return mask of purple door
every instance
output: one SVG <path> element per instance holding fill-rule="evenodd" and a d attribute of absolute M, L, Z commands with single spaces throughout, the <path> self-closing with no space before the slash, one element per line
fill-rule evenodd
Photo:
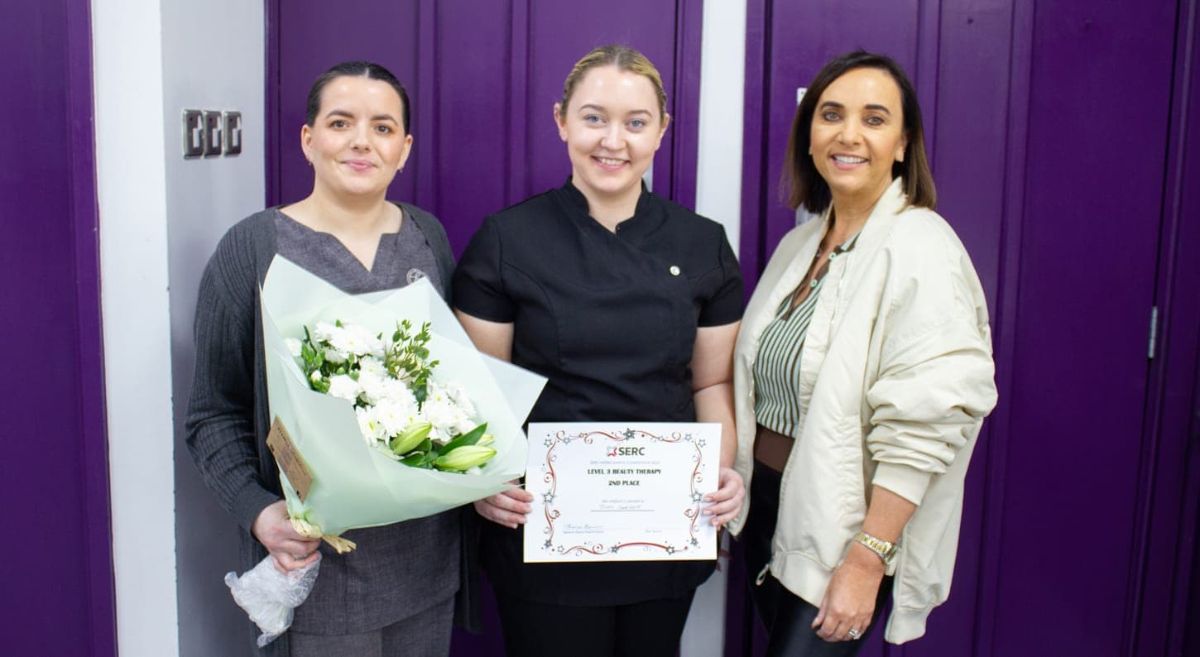
<path fill-rule="evenodd" d="M 5 344 L 5 375 L 0 380 L 0 409 L 5 420 L 0 435 L 0 499 L 5 500 L 5 523 L 9 528 L 0 559 L 0 624 L 5 654 L 113 656 L 116 650 L 100 329 L 97 217 L 93 150 L 89 6 L 87 2 L 10 3 L 0 24 L 0 85 L 5 91 L 0 116 L 5 146 L 0 152 L 0 221 L 4 242 L 0 252 L 0 343 Z"/>
<path fill-rule="evenodd" d="M 579 3 L 544 0 L 424 0 L 398 3 L 361 0 L 342 2 L 334 12 L 323 1 L 268 1 L 268 204 L 285 203 L 300 199 L 311 191 L 311 175 L 300 152 L 298 140 L 308 86 L 325 68 L 347 59 L 369 59 L 387 66 L 405 85 L 411 95 L 414 152 L 404 172 L 392 183 L 391 198 L 413 202 L 440 217 L 458 253 L 487 215 L 566 181 L 570 164 L 553 123 L 552 106 L 561 96 L 563 82 L 575 61 L 594 46 L 615 42 L 641 49 L 660 69 L 668 95 L 668 109 L 674 120 L 654 161 L 653 190 L 690 206 L 694 198 L 701 3 L 681 0 L 613 0 L 603 3 Z M 457 633 L 452 647 L 457 656 L 503 654 L 490 592 L 484 598 L 486 631 L 481 637 Z"/>
<path fill-rule="evenodd" d="M 1177 495 L 1188 487 L 1182 459 L 1164 463 L 1163 454 L 1186 454 L 1186 415 L 1165 425 L 1158 409 L 1168 378 L 1195 389 L 1195 338 L 1182 340 L 1176 353 L 1191 362 L 1170 376 L 1148 359 L 1152 307 L 1194 314 L 1195 295 L 1168 284 L 1183 271 L 1164 275 L 1165 255 L 1173 252 L 1181 202 L 1171 191 L 1200 183 L 1193 155 L 1190 171 L 1181 170 L 1181 117 L 1200 113 L 1178 100 L 1195 58 L 1175 38 L 1195 34 L 1194 17 L 1176 14 L 1191 3 L 1158 0 L 1142 3 L 1046 3 L 961 0 L 887 3 L 833 0 L 800 3 L 751 0 L 748 42 L 746 156 L 742 260 L 745 271 L 755 274 L 794 219 L 775 193 L 798 87 L 805 85 L 830 56 L 860 47 L 890 54 L 910 72 L 921 98 L 942 213 L 960 234 L 980 272 L 992 312 L 1001 399 L 982 436 L 969 477 L 958 563 L 950 601 L 932 614 L 926 638 L 901 648 L 884 648 L 877 633 L 865 655 L 958 656 L 1163 654 L 1183 634 L 1168 628 L 1174 563 L 1190 566 L 1171 550 L 1194 535 L 1195 509 L 1183 513 Z M 1148 554 L 1164 560 L 1147 566 Z"/>
<path fill-rule="evenodd" d="M 425 0 L 395 3 L 372 0 L 351 0 L 332 12 L 321 2 L 268 2 L 268 203 L 285 203 L 300 199 L 311 191 L 311 177 L 298 146 L 308 86 L 323 70 L 344 59 L 370 59 L 389 67 L 405 85 L 412 99 L 414 153 L 406 169 L 393 184 L 390 197 L 414 203 L 435 213 L 444 222 L 455 250 L 460 251 L 486 215 L 564 182 L 571 169 L 552 121 L 552 104 L 561 97 L 562 83 L 575 61 L 592 47 L 614 41 L 641 49 L 662 72 L 674 121 L 654 162 L 654 191 L 688 204 L 694 201 L 695 143 L 699 69 L 698 46 L 700 4 L 671 0 L 622 0 L 597 4 L 523 0 Z"/>

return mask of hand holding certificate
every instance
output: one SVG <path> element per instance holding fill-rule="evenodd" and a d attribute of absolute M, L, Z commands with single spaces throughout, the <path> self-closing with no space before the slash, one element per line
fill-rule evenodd
<path fill-rule="evenodd" d="M 530 423 L 526 488 L 534 497 L 534 510 L 528 517 L 524 534 L 524 558 L 526 562 L 691 560 L 716 559 L 716 530 L 703 514 L 705 496 L 717 490 L 721 426 L 707 423 L 593 423 Z"/>

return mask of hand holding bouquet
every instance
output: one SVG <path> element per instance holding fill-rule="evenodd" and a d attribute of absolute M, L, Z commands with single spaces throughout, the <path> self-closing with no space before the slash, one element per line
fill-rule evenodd
<path fill-rule="evenodd" d="M 402 289 L 362 295 L 346 294 L 278 255 L 270 267 L 260 295 L 270 414 L 284 428 L 292 458 L 281 464 L 280 481 L 292 523 L 301 535 L 323 538 L 343 552 L 355 546 L 338 535 L 349 529 L 384 525 L 432 515 L 497 493 L 525 471 L 526 442 L 521 426 L 545 384 L 544 378 L 478 352 L 433 287 L 424 279 Z M 303 496 L 289 478 L 289 467 L 297 477 Z"/>

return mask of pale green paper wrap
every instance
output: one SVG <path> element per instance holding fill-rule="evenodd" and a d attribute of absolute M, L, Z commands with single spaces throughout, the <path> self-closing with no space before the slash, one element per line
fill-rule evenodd
<path fill-rule="evenodd" d="M 425 278 L 402 289 L 350 296 L 282 257 L 276 255 L 268 271 L 261 294 L 270 413 L 281 420 L 313 475 L 313 482 L 303 503 L 284 474 L 280 474 L 289 514 L 317 526 L 324 534 L 336 536 L 349 529 L 384 525 L 435 514 L 499 492 L 508 486 L 507 482 L 524 474 L 527 446 L 521 426 L 545 384 L 545 378 L 478 352 L 448 307 Z M 400 319 L 407 319 L 417 328 L 431 321 L 430 357 L 439 361 L 433 379 L 462 384 L 495 441 L 496 456 L 477 474 L 448 473 L 404 466 L 368 444 L 359 429 L 351 402 L 311 390 L 283 339 L 303 337 L 304 327 L 342 319 L 390 336 Z"/>

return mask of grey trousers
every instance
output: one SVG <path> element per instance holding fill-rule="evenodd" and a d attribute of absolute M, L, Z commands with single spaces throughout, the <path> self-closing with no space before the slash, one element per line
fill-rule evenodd
<path fill-rule="evenodd" d="M 446 657 L 449 653 L 454 607 L 454 596 L 419 613 L 374 631 L 352 635 L 329 636 L 288 632 L 292 657 Z"/>

